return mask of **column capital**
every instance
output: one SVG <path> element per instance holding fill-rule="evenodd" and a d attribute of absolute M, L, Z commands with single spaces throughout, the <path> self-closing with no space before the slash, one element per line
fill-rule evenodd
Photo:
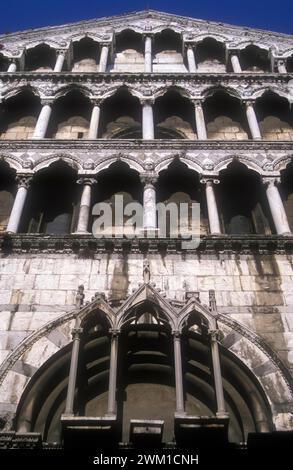
<path fill-rule="evenodd" d="M 255 104 L 255 99 L 253 98 L 247 98 L 249 99 L 244 99 L 242 100 L 243 104 L 247 107 L 252 106 Z"/>
<path fill-rule="evenodd" d="M 145 186 L 154 186 L 158 179 L 158 175 L 153 173 L 143 173 L 139 175 L 141 181 Z"/>
<path fill-rule="evenodd" d="M 112 45 L 112 40 L 110 41 L 102 41 L 99 43 L 100 47 L 105 47 L 110 48 Z"/>
<path fill-rule="evenodd" d="M 220 330 L 218 329 L 212 329 L 208 330 L 208 335 L 211 341 L 217 342 L 220 343 L 222 338 L 222 334 Z"/>
<path fill-rule="evenodd" d="M 90 101 L 93 106 L 98 106 L 100 107 L 102 103 L 103 99 L 100 97 L 93 97 L 89 99 L 91 100 Z"/>
<path fill-rule="evenodd" d="M 15 178 L 17 184 L 17 188 L 23 187 L 26 189 L 28 189 L 32 181 L 33 175 L 17 174 Z"/>
<path fill-rule="evenodd" d="M 71 332 L 72 337 L 73 341 L 76 340 L 80 340 L 80 338 L 83 332 L 83 328 L 73 328 Z"/>
<path fill-rule="evenodd" d="M 56 49 L 56 54 L 59 55 L 63 55 L 65 56 L 68 51 L 68 49 Z"/>
<path fill-rule="evenodd" d="M 262 177 L 261 180 L 264 185 L 269 187 L 274 186 L 281 183 L 281 180 L 280 176 L 274 176 L 270 177 L 266 176 L 267 177 Z"/>
<path fill-rule="evenodd" d="M 54 98 L 49 98 L 43 97 L 45 98 L 41 98 L 40 101 L 42 106 L 47 106 L 45 105 L 52 106 L 54 102 Z"/>
<path fill-rule="evenodd" d="M 81 175 L 77 181 L 77 184 L 84 185 L 88 185 L 93 186 L 91 185 L 97 184 L 97 182 L 96 178 L 90 176 L 84 175 L 82 177 Z"/>
<path fill-rule="evenodd" d="M 181 331 L 179 330 L 172 330 L 172 333 L 171 333 L 173 337 L 174 340 L 180 340 L 181 338 Z"/>
<path fill-rule="evenodd" d="M 144 31 L 142 34 L 143 39 L 147 38 L 148 37 L 152 39 L 154 38 L 155 33 L 152 31 Z"/>
<path fill-rule="evenodd" d="M 215 178 L 217 177 L 211 176 L 202 176 L 200 180 L 200 183 L 205 184 L 208 186 L 210 186 L 214 184 L 218 184 L 220 183 L 220 179 Z"/>
<path fill-rule="evenodd" d="M 142 106 L 146 105 L 153 106 L 155 101 L 155 98 L 153 97 L 142 97 L 140 98 L 139 99 L 139 100 Z"/>
<path fill-rule="evenodd" d="M 120 329 L 110 328 L 109 330 L 109 334 L 110 333 L 112 338 L 115 338 L 119 336 L 121 332 L 121 330 Z"/>
<path fill-rule="evenodd" d="M 18 61 L 14 58 L 10 57 L 6 57 L 6 59 L 7 59 L 9 64 L 16 64 L 17 62 Z"/>
<path fill-rule="evenodd" d="M 281 58 L 275 57 L 274 60 L 276 65 L 286 65 L 287 61 L 286 58 Z"/>
<path fill-rule="evenodd" d="M 193 103 L 195 107 L 199 107 L 202 108 L 204 100 L 205 99 L 199 98 L 191 98 L 191 100 Z"/>
<path fill-rule="evenodd" d="M 227 52 L 228 54 L 233 55 L 237 55 L 239 58 L 240 52 L 240 50 L 238 49 L 229 49 L 228 47 Z"/>

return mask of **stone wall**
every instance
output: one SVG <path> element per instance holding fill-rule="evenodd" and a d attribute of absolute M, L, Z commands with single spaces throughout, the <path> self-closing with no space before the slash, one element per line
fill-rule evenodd
<path fill-rule="evenodd" d="M 226 116 L 218 116 L 212 121 L 207 124 L 208 138 L 212 140 L 247 140 L 248 136 L 241 126 L 239 122 L 235 121 L 230 118 Z"/>
<path fill-rule="evenodd" d="M 22 117 L 16 120 L 8 125 L 6 130 L 5 130 L 0 134 L 0 138 L 5 139 L 31 139 L 34 132 L 35 127 L 37 120 L 37 118 L 33 116 L 25 116 L 27 117 Z"/>
<path fill-rule="evenodd" d="M 113 72 L 130 72 L 135 73 L 144 72 L 144 55 L 133 49 L 128 49 L 116 54 L 115 55 L 113 67 L 109 69 Z"/>
<path fill-rule="evenodd" d="M 273 116 L 267 116 L 266 118 L 259 122 L 261 133 L 263 138 L 269 140 L 293 140 L 293 130 L 289 123 L 285 122 L 278 118 Z"/>
<path fill-rule="evenodd" d="M 87 138 L 88 131 L 89 127 L 89 122 L 84 118 L 80 116 L 73 116 L 62 122 L 58 125 L 56 133 L 53 136 L 53 138 L 60 139 L 68 139 Z M 83 135 L 80 137 L 81 133 Z"/>
<path fill-rule="evenodd" d="M 208 305 L 208 290 L 215 289 L 218 309 L 251 329 L 267 342 L 293 372 L 293 296 L 292 292 L 293 270 L 293 256 L 285 255 L 205 255 L 163 255 L 149 255 L 152 282 L 172 299 L 184 300 L 186 290 L 199 291 L 201 302 Z M 143 255 L 96 255 L 94 259 L 81 259 L 74 255 L 27 255 L 4 256 L 0 261 L 0 299 L 0 363 L 14 349 L 23 338 L 46 323 L 75 308 L 75 298 L 78 285 L 83 284 L 85 288 L 85 300 L 89 302 L 96 291 L 104 292 L 108 298 L 125 298 L 142 281 Z"/>

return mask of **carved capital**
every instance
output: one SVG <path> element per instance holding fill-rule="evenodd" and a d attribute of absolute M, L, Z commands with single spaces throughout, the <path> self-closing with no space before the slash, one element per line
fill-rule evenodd
<path fill-rule="evenodd" d="M 91 104 L 94 106 L 100 107 L 102 103 L 103 99 L 102 101 L 102 98 L 98 97 L 92 97 L 91 99 L 90 97 Z"/>
<path fill-rule="evenodd" d="M 117 338 L 121 332 L 120 329 L 111 328 L 110 330 L 109 328 L 109 333 L 110 333 L 112 338 Z"/>
<path fill-rule="evenodd" d="M 173 330 L 172 333 L 173 339 L 179 341 L 180 341 L 181 337 L 181 332 L 178 330 Z"/>
<path fill-rule="evenodd" d="M 44 97 L 45 98 L 41 98 L 40 101 L 42 106 L 46 106 L 47 105 L 51 107 L 52 106 L 54 102 L 54 98 L 50 98 Z"/>
<path fill-rule="evenodd" d="M 65 57 L 68 51 L 67 49 L 57 49 L 56 52 L 57 55 L 63 55 Z"/>
<path fill-rule="evenodd" d="M 220 182 L 220 180 L 215 178 L 211 176 L 212 177 L 203 177 L 200 179 L 200 183 L 205 184 L 208 186 L 211 186 L 215 184 L 219 184 Z"/>
<path fill-rule="evenodd" d="M 15 180 L 16 178 L 17 187 L 18 189 L 22 187 L 23 187 L 28 190 L 30 186 L 33 176 L 31 175 L 27 175 L 17 174 Z"/>
<path fill-rule="evenodd" d="M 262 177 L 261 180 L 264 185 L 268 187 L 271 187 L 280 184 L 281 180 L 281 178 L 277 176 L 274 176 L 270 177 Z"/>
<path fill-rule="evenodd" d="M 101 49 L 103 47 L 107 47 L 109 50 L 112 45 L 112 40 L 111 42 L 109 41 L 101 41 L 100 44 Z"/>
<path fill-rule="evenodd" d="M 140 98 L 139 99 L 139 100 L 142 106 L 148 105 L 149 106 L 153 106 L 155 101 L 154 97 L 142 97 Z"/>
<path fill-rule="evenodd" d="M 77 180 L 77 184 L 84 185 L 89 185 L 91 186 L 97 183 L 97 182 L 96 178 L 88 176 L 84 175 L 86 176 L 82 176 Z"/>
<path fill-rule="evenodd" d="M 75 340 L 80 340 L 81 334 L 82 336 L 83 328 L 73 328 L 71 333 L 72 335 L 73 342 Z"/>
<path fill-rule="evenodd" d="M 213 329 L 215 330 L 210 330 L 208 331 L 208 335 L 211 341 L 220 342 L 221 340 L 221 333 L 219 329 Z"/>
<path fill-rule="evenodd" d="M 139 176 L 141 181 L 144 185 L 144 189 L 145 188 L 152 186 L 153 187 L 157 181 L 159 176 L 153 173 L 143 173 Z"/>
<path fill-rule="evenodd" d="M 243 102 L 246 107 L 247 108 L 253 106 L 254 106 L 255 100 L 256 99 L 246 99 L 244 100 L 243 101 Z"/>

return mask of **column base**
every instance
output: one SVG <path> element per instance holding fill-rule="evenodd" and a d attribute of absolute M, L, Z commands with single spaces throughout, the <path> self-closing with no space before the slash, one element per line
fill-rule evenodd
<path fill-rule="evenodd" d="M 229 418 L 229 413 L 227 412 L 216 412 L 216 417 L 218 418 L 225 419 Z"/>
<path fill-rule="evenodd" d="M 287 237 L 285 236 L 289 237 L 287 236 L 292 236 L 293 235 L 292 232 L 286 232 L 279 234 L 279 235 Z"/>
<path fill-rule="evenodd" d="M 151 238 L 159 238 L 160 234 L 160 229 L 158 228 L 148 227 L 144 227 L 139 230 L 139 235 L 140 237 Z"/>
<path fill-rule="evenodd" d="M 71 235 L 89 235 L 92 233 L 88 231 L 74 231 L 76 232 L 71 232 Z"/>

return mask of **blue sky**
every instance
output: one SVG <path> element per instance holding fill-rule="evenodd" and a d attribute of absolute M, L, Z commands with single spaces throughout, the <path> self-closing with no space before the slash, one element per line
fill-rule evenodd
<path fill-rule="evenodd" d="M 201 1 L 193 0 L 126 0 L 122 1 L 106 0 L 7 0 L 1 5 L 0 24 L 0 33 L 10 32 L 51 25 L 56 25 L 65 23 L 134 11 L 150 8 L 202 19 L 220 21 L 233 24 L 261 28 L 293 34 L 293 0 L 244 0 L 238 3 L 234 0 L 205 0 Z"/>

